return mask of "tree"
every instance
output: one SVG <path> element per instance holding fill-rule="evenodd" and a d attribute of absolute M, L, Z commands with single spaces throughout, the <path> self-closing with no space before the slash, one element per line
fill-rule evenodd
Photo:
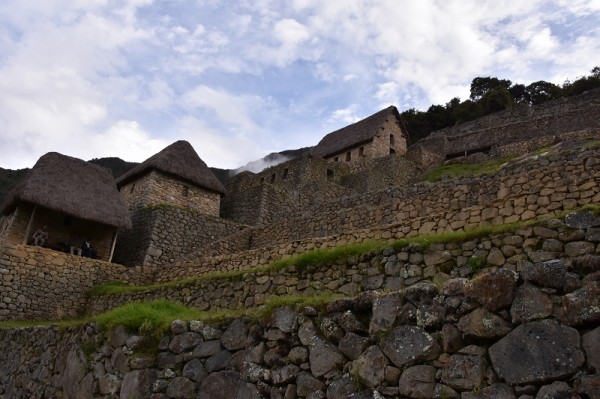
<path fill-rule="evenodd" d="M 558 86 L 552 83 L 544 81 L 538 81 L 533 83 L 532 83 L 526 87 L 526 92 L 527 98 L 530 104 L 535 105 L 541 104 L 548 101 L 562 97 L 563 95 L 562 89 Z"/>
<path fill-rule="evenodd" d="M 470 100 L 466 100 L 457 106 L 452 109 L 453 116 L 456 123 L 461 123 L 473 120 L 478 118 L 483 115 L 482 109 L 479 103 Z"/>
<path fill-rule="evenodd" d="M 586 77 L 582 77 L 571 83 L 563 85 L 563 94 L 567 96 L 571 96 L 580 94 L 588 90 L 600 87 L 600 67 L 594 67 L 591 71 L 591 75 Z"/>
<path fill-rule="evenodd" d="M 497 88 L 503 88 L 508 89 L 511 85 L 511 81 L 507 80 L 489 77 L 477 77 L 473 79 L 470 88 L 470 99 L 474 101 L 478 101 L 482 99 L 488 93 L 493 90 Z"/>
<path fill-rule="evenodd" d="M 515 84 L 509 88 L 509 91 L 513 100 L 514 104 L 528 104 L 529 102 L 527 95 L 526 88 L 527 87 L 523 84 Z"/>
<path fill-rule="evenodd" d="M 508 88 L 504 87 L 496 87 L 490 91 L 485 94 L 481 101 L 481 106 L 483 110 L 484 115 L 486 115 L 503 110 L 509 108 L 513 105 L 513 101 Z"/>
<path fill-rule="evenodd" d="M 411 143 L 415 143 L 420 139 L 426 137 L 432 130 L 427 116 L 425 112 L 419 111 L 413 108 L 411 108 L 401 113 L 401 116 L 404 122 L 409 134 Z"/>

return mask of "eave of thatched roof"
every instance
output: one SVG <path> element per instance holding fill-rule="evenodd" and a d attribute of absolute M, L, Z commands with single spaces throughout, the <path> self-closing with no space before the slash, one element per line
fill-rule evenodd
<path fill-rule="evenodd" d="M 355 123 L 328 134 L 319 142 L 312 152 L 313 156 L 327 157 L 336 154 L 365 143 L 372 141 L 374 137 L 380 130 L 386 121 L 392 118 L 394 118 L 404 131 L 398 110 L 393 106 L 391 106 Z"/>
<path fill-rule="evenodd" d="M 25 202 L 40 206 L 78 218 L 116 227 L 131 228 L 131 218 L 127 207 L 118 191 L 112 174 L 108 169 L 74 158 L 51 151 L 40 158 L 22 182 L 18 184 L 8 196 L 0 210 L 4 214 L 10 214 L 20 202 Z"/>
<path fill-rule="evenodd" d="M 153 170 L 161 172 L 192 184 L 224 195 L 226 191 L 224 186 L 214 175 L 207 165 L 202 161 L 193 148 L 187 141 L 180 140 L 170 145 L 158 153 L 152 156 L 117 179 L 117 186 L 121 187 L 130 182 L 137 179 Z"/>

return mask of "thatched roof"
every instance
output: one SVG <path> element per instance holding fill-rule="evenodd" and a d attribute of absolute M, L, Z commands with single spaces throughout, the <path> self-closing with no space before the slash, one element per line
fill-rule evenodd
<path fill-rule="evenodd" d="M 365 143 L 372 141 L 375 135 L 380 132 L 381 128 L 388 119 L 395 119 L 404 131 L 401 121 L 399 113 L 395 106 L 391 106 L 355 123 L 328 134 L 319 142 L 312 152 L 313 156 L 327 157 L 344 151 Z"/>
<path fill-rule="evenodd" d="M 190 144 L 186 141 L 181 140 L 170 145 L 158 153 L 152 156 L 117 179 L 117 186 L 121 187 L 130 182 L 154 170 L 158 171 L 171 176 L 177 179 L 186 181 L 191 184 L 208 189 L 221 194 L 225 194 L 225 189 L 222 183 L 218 180 L 207 166 L 200 158 Z"/>
<path fill-rule="evenodd" d="M 40 158 L 21 183 L 17 185 L 9 195 L 0 210 L 2 214 L 9 214 L 15 209 L 19 202 L 27 202 L 81 219 L 116 227 L 131 228 L 131 218 L 127 207 L 118 191 L 112 174 L 108 169 L 74 158 L 51 151 Z"/>

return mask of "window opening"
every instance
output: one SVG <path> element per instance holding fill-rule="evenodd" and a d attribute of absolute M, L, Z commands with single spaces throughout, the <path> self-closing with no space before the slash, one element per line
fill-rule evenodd
<path fill-rule="evenodd" d="M 395 149 L 391 148 L 389 150 L 390 155 L 391 154 L 395 154 L 396 153 Z"/>
<path fill-rule="evenodd" d="M 349 150 L 346 154 L 346 162 L 350 162 L 351 160 L 351 153 Z"/>
<path fill-rule="evenodd" d="M 339 162 L 339 157 L 334 157 L 334 162 Z"/>
<path fill-rule="evenodd" d="M 334 176 L 334 171 L 330 169 L 327 169 L 327 178 L 328 180 L 332 180 Z"/>
<path fill-rule="evenodd" d="M 286 179 L 288 176 L 289 170 L 288 168 L 284 168 L 283 173 L 282 179 Z"/>
<path fill-rule="evenodd" d="M 392 147 L 395 143 L 395 139 L 393 134 L 390 134 L 390 145 L 392 145 Z"/>
<path fill-rule="evenodd" d="M 276 178 L 276 175 L 277 174 L 273 173 L 270 180 L 271 183 L 274 183 Z"/>
<path fill-rule="evenodd" d="M 362 147 L 359 147 L 359 156 L 364 157 L 364 146 L 360 146 Z"/>

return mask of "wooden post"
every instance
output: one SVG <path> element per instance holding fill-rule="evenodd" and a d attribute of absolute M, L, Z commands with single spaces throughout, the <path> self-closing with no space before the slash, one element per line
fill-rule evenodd
<path fill-rule="evenodd" d="M 112 243 L 109 257 L 108 262 L 111 263 L 112 261 L 113 256 L 116 243 L 116 241 L 118 233 L 118 228 L 115 232 Z"/>
<path fill-rule="evenodd" d="M 22 244 L 25 245 L 27 244 L 27 240 L 33 223 L 35 214 L 36 212 L 37 206 L 34 206 L 33 210 L 31 214 L 29 222 L 26 229 Z"/>

